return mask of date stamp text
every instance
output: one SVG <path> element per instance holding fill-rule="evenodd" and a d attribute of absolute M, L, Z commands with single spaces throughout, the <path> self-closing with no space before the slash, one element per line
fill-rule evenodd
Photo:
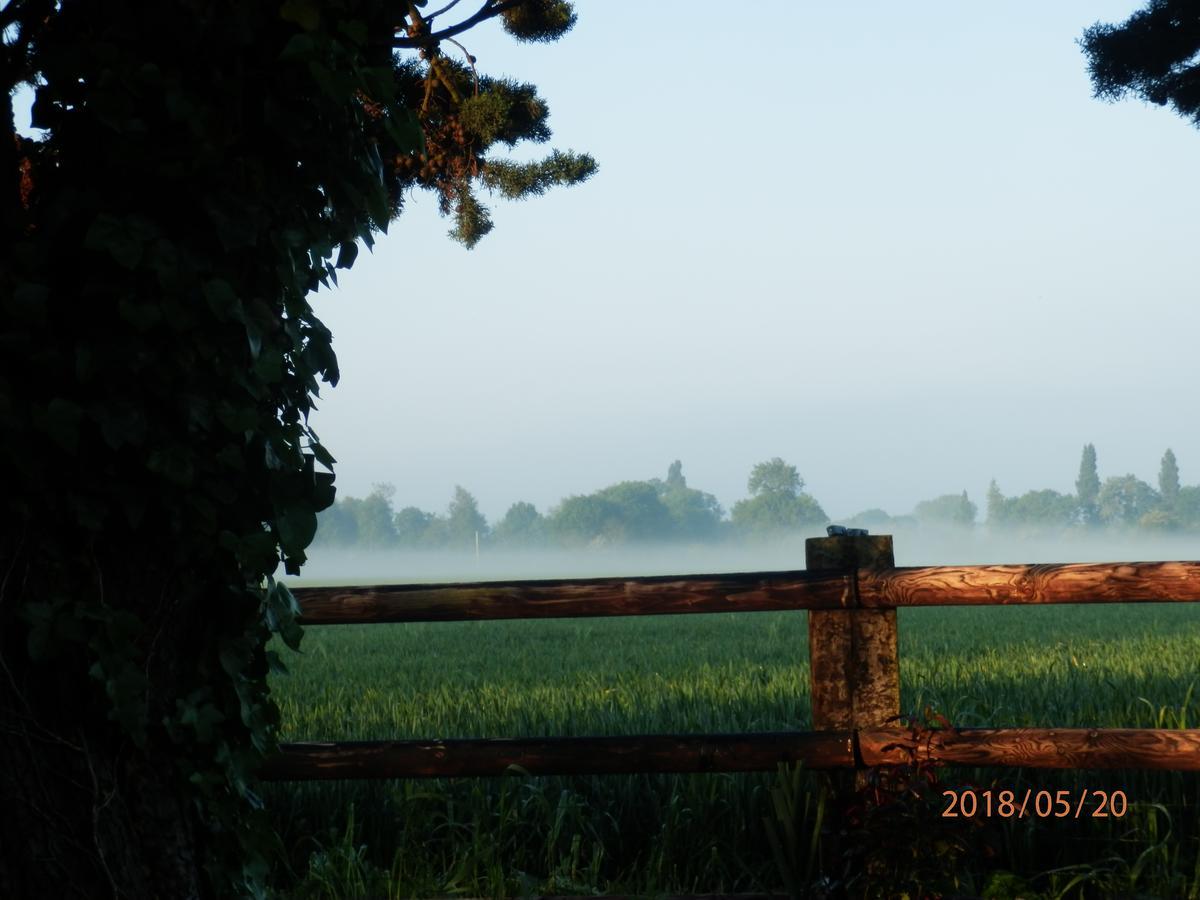
<path fill-rule="evenodd" d="M 1040 818 L 1123 818 L 1129 805 L 1124 791 L 1084 790 L 1035 790 L 1028 788 L 1021 792 L 1006 790 L 945 790 L 941 793 L 948 803 L 941 816 L 949 818 L 974 818 L 978 816 L 1009 818 L 1035 817 Z"/>

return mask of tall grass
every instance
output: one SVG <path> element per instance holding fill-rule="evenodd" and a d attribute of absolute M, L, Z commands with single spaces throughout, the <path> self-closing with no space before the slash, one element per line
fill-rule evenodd
<path fill-rule="evenodd" d="M 583 776 L 274 785 L 266 797 L 291 852 L 288 896 L 323 897 L 623 892 L 818 891 L 841 871 L 830 849 L 844 846 L 823 774 L 783 772 L 736 775 Z M 810 727 L 805 613 L 756 613 L 610 619 L 349 626 L 307 629 L 302 654 L 285 656 L 292 672 L 272 683 L 283 713 L 283 740 L 333 740 L 803 730 Z M 1186 727 L 1200 722 L 1200 609 L 1183 603 L 1121 606 L 917 609 L 899 612 L 902 710 L 932 707 L 958 726 Z M 991 821 L 961 825 L 966 855 L 957 860 L 956 889 L 1000 896 L 1086 896 L 1119 893 L 1200 898 L 1200 778 L 1182 773 L 945 770 L 946 783 L 1017 788 L 1124 789 L 1132 808 L 1124 819 Z M 925 827 L 958 827 L 935 812 Z"/>

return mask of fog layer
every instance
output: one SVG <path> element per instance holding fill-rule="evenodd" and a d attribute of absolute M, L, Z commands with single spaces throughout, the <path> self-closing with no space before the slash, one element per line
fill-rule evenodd
<path fill-rule="evenodd" d="M 318 546 L 313 550 L 300 578 L 288 579 L 292 585 L 410 583 L 675 574 L 690 574 L 793 570 L 805 568 L 805 537 L 824 536 L 824 528 L 765 543 L 722 542 L 715 544 L 649 544 L 618 547 L 590 547 L 577 549 L 508 550 L 484 547 L 480 552 L 377 550 Z M 903 566 L 1171 560 L 1200 560 L 1200 535 L 1099 532 L 1072 532 L 1037 536 L 978 526 L 970 528 L 920 527 L 893 531 L 896 565 Z"/>

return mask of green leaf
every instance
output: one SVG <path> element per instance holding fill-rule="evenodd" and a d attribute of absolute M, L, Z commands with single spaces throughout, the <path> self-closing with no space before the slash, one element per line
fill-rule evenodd
<path fill-rule="evenodd" d="M 106 252 L 119 264 L 127 269 L 135 269 L 142 256 L 142 243 L 127 222 L 120 218 L 107 214 L 99 214 L 92 223 L 84 239 L 84 248 L 93 250 Z"/>
<path fill-rule="evenodd" d="M 90 408 L 90 418 L 97 423 L 105 442 L 110 448 L 115 449 L 131 444 L 140 444 L 146 439 L 147 425 L 144 412 L 128 401 L 112 404 L 97 404 Z"/>
<path fill-rule="evenodd" d="M 276 517 L 276 527 L 278 531 L 280 545 L 287 554 L 300 554 L 311 542 L 317 530 L 317 517 L 312 509 L 295 505 L 287 508 Z"/>
<path fill-rule="evenodd" d="M 259 223 L 261 207 L 255 204 L 252 198 L 240 197 L 225 192 L 214 196 L 205 196 L 202 206 L 215 228 L 218 239 L 227 250 L 237 250 L 257 246 L 259 238 Z"/>
<path fill-rule="evenodd" d="M 318 511 L 326 509 L 332 506 L 337 492 L 334 486 L 334 476 L 330 473 L 314 473 L 315 487 L 313 494 L 313 508 Z"/>
<path fill-rule="evenodd" d="M 298 621 L 301 612 L 299 604 L 292 593 L 283 583 L 269 579 L 270 585 L 267 592 L 267 612 L 272 623 L 272 630 L 279 634 L 289 648 L 299 652 L 303 631 Z"/>
<path fill-rule="evenodd" d="M 260 328 L 253 322 L 248 319 L 245 323 L 245 331 L 250 352 L 252 359 L 257 360 L 261 352 L 262 342 L 262 334 Z"/>
<path fill-rule="evenodd" d="M 281 381 L 284 375 L 284 359 L 282 353 L 272 345 L 264 349 L 260 349 L 260 354 L 255 361 L 253 371 L 255 376 L 268 384 L 275 384 Z"/>
<path fill-rule="evenodd" d="M 331 468 L 337 461 L 321 443 L 313 442 L 309 448 L 315 457 L 317 461 L 328 468 Z"/>
<path fill-rule="evenodd" d="M 290 39 L 281 52 L 279 57 L 280 61 L 290 61 L 307 59 L 314 54 L 316 45 L 314 40 L 309 34 L 297 34 Z"/>
<path fill-rule="evenodd" d="M 356 19 L 351 21 L 340 23 L 338 31 L 349 39 L 354 44 L 360 46 L 365 46 L 368 38 L 368 32 L 366 23 L 361 20 Z"/>
<path fill-rule="evenodd" d="M 277 544 L 275 538 L 270 532 L 262 531 L 244 535 L 236 539 L 235 546 L 235 551 L 240 563 L 247 569 L 260 572 L 273 570 L 278 562 Z"/>
<path fill-rule="evenodd" d="M 280 16 L 283 20 L 295 23 L 306 31 L 311 32 L 318 28 L 320 21 L 320 11 L 317 3 L 312 0 L 285 0 L 280 9 Z"/>
<path fill-rule="evenodd" d="M 202 292 L 209 307 L 219 322 L 238 321 L 245 322 L 245 315 L 242 302 L 232 287 L 226 280 L 217 278 L 206 281 L 202 287 Z"/>
<path fill-rule="evenodd" d="M 179 701 L 182 711 L 179 722 L 192 728 L 198 738 L 205 743 L 212 743 L 216 735 L 216 726 L 225 721 L 225 715 L 213 704 L 209 702 L 198 704 L 184 704 Z"/>
<path fill-rule="evenodd" d="M 40 326 L 45 325 L 50 291 L 45 285 L 25 282 L 18 284 L 6 306 L 13 316 L 34 326 Z"/>
<path fill-rule="evenodd" d="M 269 670 L 272 674 L 281 675 L 285 675 L 289 674 L 289 670 L 278 653 L 273 650 L 267 650 L 266 654 Z"/>
<path fill-rule="evenodd" d="M 77 405 L 58 396 L 49 402 L 45 411 L 38 417 L 38 424 L 41 430 L 48 434 L 59 447 L 69 452 L 76 452 L 80 437 L 80 427 L 84 411 Z"/>
<path fill-rule="evenodd" d="M 356 241 L 346 241 L 340 245 L 336 268 L 343 269 L 348 269 L 353 265 L 358 253 L 358 246 Z"/>
<path fill-rule="evenodd" d="M 307 64 L 311 77 L 317 86 L 328 98 L 336 103 L 342 103 L 348 101 L 353 95 L 353 87 L 346 75 L 330 68 L 322 62 L 311 60 Z"/>
<path fill-rule="evenodd" d="M 420 154 L 426 152 L 425 136 L 419 120 L 414 112 L 403 106 L 393 106 L 389 114 L 383 120 L 385 130 L 394 143 L 394 151 L 400 154 Z"/>
<path fill-rule="evenodd" d="M 31 602 L 24 605 L 21 610 L 22 617 L 29 627 L 26 636 L 27 650 L 32 661 L 39 662 L 50 660 L 63 649 L 55 630 L 56 609 L 55 605 L 43 602 Z"/>
<path fill-rule="evenodd" d="M 123 320 L 131 324 L 140 331 L 144 332 L 157 325 L 162 321 L 162 313 L 159 307 L 153 302 L 138 302 L 128 297 L 122 297 L 118 302 L 118 313 Z"/>
<path fill-rule="evenodd" d="M 175 445 L 156 450 L 151 453 L 147 461 L 147 468 L 152 472 L 160 474 L 169 481 L 182 487 L 187 487 L 191 485 L 194 477 L 194 466 L 191 452 L 185 446 Z"/>

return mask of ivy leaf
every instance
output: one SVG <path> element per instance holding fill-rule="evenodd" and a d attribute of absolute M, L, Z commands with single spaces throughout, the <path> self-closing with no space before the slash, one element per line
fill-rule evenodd
<path fill-rule="evenodd" d="M 42 662 L 52 659 L 62 648 L 62 642 L 55 633 L 56 621 L 62 617 L 56 615 L 56 609 L 52 604 L 43 602 L 31 602 L 24 605 L 21 611 L 22 617 L 29 626 L 26 639 L 29 656 L 34 662 Z"/>
<path fill-rule="evenodd" d="M 115 449 L 131 444 L 140 444 L 146 439 L 147 425 L 144 412 L 129 401 L 113 404 L 97 404 L 91 408 L 91 417 L 99 426 L 105 442 L 110 448 Z"/>
<path fill-rule="evenodd" d="M 342 74 L 315 60 L 309 60 L 308 67 L 311 77 L 317 86 L 329 99 L 336 103 L 345 102 L 353 93 L 353 89 L 347 78 Z"/>
<path fill-rule="evenodd" d="M 267 650 L 266 654 L 269 670 L 272 674 L 281 675 L 288 675 L 289 671 L 286 665 L 278 653 L 273 650 Z"/>
<path fill-rule="evenodd" d="M 136 302 L 130 298 L 124 297 L 118 301 L 118 312 L 122 319 L 133 325 L 140 331 L 146 331 L 162 321 L 162 313 L 158 306 L 149 302 Z"/>
<path fill-rule="evenodd" d="M 264 572 L 271 572 L 278 563 L 277 544 L 273 535 L 266 531 L 253 532 L 239 536 L 224 530 L 218 538 L 221 547 L 234 552 L 242 566 L 251 571 Z"/>
<path fill-rule="evenodd" d="M 310 508 L 294 505 L 287 508 L 277 516 L 275 524 L 279 535 L 279 544 L 288 555 L 299 555 L 311 542 L 317 530 L 317 518 L 315 512 Z"/>
<path fill-rule="evenodd" d="M 25 282 L 19 284 L 13 291 L 7 307 L 15 317 L 35 326 L 45 325 L 50 291 L 45 285 Z"/>
<path fill-rule="evenodd" d="M 366 23 L 358 19 L 340 24 L 338 31 L 346 37 L 354 44 L 360 46 L 366 46 L 368 38 L 368 32 Z"/>
<path fill-rule="evenodd" d="M 213 742 L 216 732 L 216 726 L 225 721 L 225 716 L 215 705 L 210 702 L 199 704 L 188 704 L 183 706 L 182 713 L 179 718 L 180 723 L 191 727 L 199 739 L 205 743 Z"/>
<path fill-rule="evenodd" d="M 352 266 L 358 254 L 358 246 L 356 241 L 346 241 L 340 245 L 336 268 L 343 269 L 347 269 Z"/>
<path fill-rule="evenodd" d="M 39 418 L 39 425 L 42 431 L 46 432 L 62 449 L 72 453 L 77 450 L 80 436 L 80 426 L 83 416 L 83 411 L 79 406 L 60 397 L 56 397 L 49 402 L 45 411 Z"/>
<path fill-rule="evenodd" d="M 248 319 L 245 323 L 245 329 L 248 345 L 252 359 L 257 360 L 261 352 L 262 342 L 262 335 L 261 331 L 257 325 Z"/>
<path fill-rule="evenodd" d="M 333 505 L 336 494 L 336 489 L 334 485 L 334 475 L 330 473 L 319 473 L 314 473 L 314 478 L 316 485 L 312 497 L 313 508 L 317 511 L 327 509 Z"/>
<path fill-rule="evenodd" d="M 269 618 L 273 623 L 272 630 L 278 633 L 290 649 L 299 652 L 303 631 L 298 621 L 301 612 L 299 604 L 287 586 L 270 578 L 270 586 L 267 592 L 267 611 Z"/>
<path fill-rule="evenodd" d="M 283 20 L 295 23 L 306 31 L 311 32 L 316 30 L 320 22 L 320 11 L 314 0 L 285 0 L 280 9 L 280 16 Z"/>
<path fill-rule="evenodd" d="M 309 34 L 297 34 L 292 37 L 285 46 L 279 57 L 281 61 L 301 60 L 311 57 L 315 50 L 315 42 Z"/>
<path fill-rule="evenodd" d="M 426 153 L 425 135 L 418 118 L 412 110 L 401 106 L 394 106 L 383 122 L 385 130 L 394 143 L 396 151 L 402 155 Z"/>
<path fill-rule="evenodd" d="M 330 470 L 337 461 L 322 444 L 313 441 L 309 448 L 315 457 L 317 461 Z"/>
<path fill-rule="evenodd" d="M 143 237 L 147 236 L 147 229 L 126 219 L 103 213 L 95 218 L 84 239 L 84 248 L 106 252 L 120 265 L 127 269 L 133 270 L 141 260 L 143 251 Z"/>
<path fill-rule="evenodd" d="M 230 284 L 226 280 L 217 278 L 206 281 L 202 287 L 202 291 L 209 308 L 220 322 L 236 321 L 245 322 L 245 316 L 242 302 Z"/>
<path fill-rule="evenodd" d="M 194 465 L 191 455 L 185 447 L 176 445 L 152 452 L 147 461 L 147 468 L 151 471 L 162 475 L 169 481 L 182 487 L 187 487 L 191 485 L 194 477 Z"/>

